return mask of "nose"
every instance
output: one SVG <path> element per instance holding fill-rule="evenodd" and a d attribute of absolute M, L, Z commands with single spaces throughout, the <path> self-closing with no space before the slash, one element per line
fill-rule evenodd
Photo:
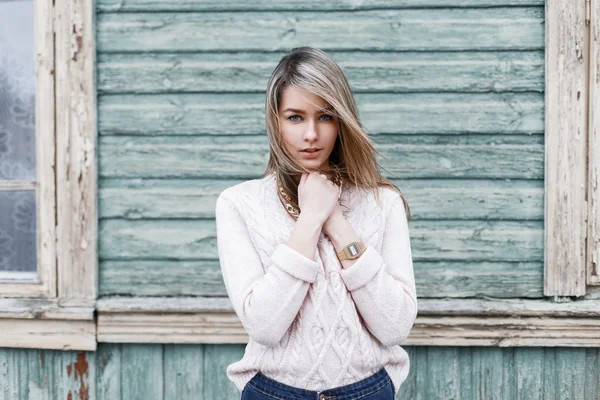
<path fill-rule="evenodd" d="M 311 142 L 315 141 L 318 137 L 318 133 L 317 131 L 315 122 L 311 120 L 309 120 L 306 131 L 304 133 L 304 139 L 310 142 Z"/>

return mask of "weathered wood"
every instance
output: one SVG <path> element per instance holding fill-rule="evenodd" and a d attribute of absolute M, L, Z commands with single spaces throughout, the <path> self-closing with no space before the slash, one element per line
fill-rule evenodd
<path fill-rule="evenodd" d="M 55 161 L 56 154 L 55 131 L 57 122 L 55 115 L 55 66 L 54 13 L 53 0 L 34 0 L 34 19 L 35 73 L 36 77 L 35 112 L 36 179 L 38 187 L 36 189 L 36 238 L 37 270 L 39 283 L 22 285 L 2 285 L 0 289 L 2 296 L 29 297 L 37 296 L 53 298 L 57 296 L 57 253 L 56 202 Z"/>
<path fill-rule="evenodd" d="M 543 256 L 543 221 L 422 221 L 412 221 L 411 232 L 411 243 L 413 251 L 413 260 L 476 261 L 493 261 L 510 262 L 541 261 Z M 99 236 L 100 258 L 104 260 L 131 260 L 135 259 L 166 260 L 204 260 L 217 259 L 216 234 L 214 220 L 102 220 L 100 224 Z"/>
<path fill-rule="evenodd" d="M 401 190 L 407 199 L 411 209 L 411 220 L 424 219 L 476 219 L 543 220 L 543 208 L 544 184 L 542 180 L 478 180 L 456 179 L 417 179 L 403 180 L 391 179 Z M 115 218 L 132 219 L 183 219 L 214 218 L 215 204 L 217 197 L 224 189 L 242 182 L 244 180 L 222 179 L 137 179 L 105 179 L 100 181 L 99 200 L 99 213 L 101 219 Z"/>
<path fill-rule="evenodd" d="M 95 355 L 96 367 L 96 400 L 121 400 L 121 387 L 129 381 L 127 378 L 123 379 L 121 373 L 122 369 L 121 350 L 123 346 L 120 344 L 105 343 L 98 345 Z"/>
<path fill-rule="evenodd" d="M 227 378 L 224 371 L 228 365 L 241 359 L 244 353 L 245 344 L 153 344 L 147 345 L 100 343 L 96 352 L 29 350 L 4 348 L 0 349 L 0 400 L 55 399 L 73 399 L 122 400 L 121 393 L 133 393 L 139 381 L 130 377 L 127 373 L 141 367 L 141 363 L 148 360 L 159 360 L 158 352 L 162 352 L 162 364 L 158 366 L 164 376 L 164 399 L 240 399 L 239 392 Z M 565 399 L 598 400 L 599 386 L 599 348 L 540 347 L 518 347 L 510 348 L 488 347 L 473 347 L 415 346 L 403 345 L 410 358 L 409 375 L 400 388 L 397 399 L 439 399 L 532 400 Z M 78 393 L 75 376 L 80 377 L 90 397 Z M 73 374 L 85 366 L 84 361 L 88 363 L 88 374 Z M 146 379 L 152 379 L 154 372 L 146 374 Z M 139 399 L 133 395 L 128 399 Z M 446 398 L 441 395 L 452 394 Z M 72 397 L 67 396 L 72 390 Z"/>
<path fill-rule="evenodd" d="M 492 298 L 470 299 L 434 299 L 418 298 L 418 315 L 429 316 L 518 317 L 542 317 L 551 314 L 555 317 L 582 317 L 597 321 L 600 314 L 597 300 L 581 300 L 563 303 L 555 303 L 549 300 L 531 299 L 496 299 Z M 171 298 L 157 297 L 130 297 L 112 296 L 100 298 L 97 304 L 98 312 L 108 314 L 137 313 L 173 313 L 177 314 L 192 313 L 233 313 L 233 308 L 228 297 L 175 297 Z"/>
<path fill-rule="evenodd" d="M 239 178 L 253 179 L 264 173 L 269 154 L 267 136 L 242 137 L 234 141 L 226 137 L 113 137 L 100 137 L 99 146 L 103 156 L 99 158 L 101 177 L 122 178 Z M 496 140 L 492 137 L 470 137 L 471 143 L 460 143 L 464 137 L 438 139 L 443 142 L 437 144 L 423 144 L 423 138 L 400 136 L 380 140 L 379 136 L 372 139 L 381 156 L 376 156 L 392 178 L 455 178 L 542 179 L 544 164 L 543 144 L 538 144 L 536 139 L 516 136 L 515 140 L 533 143 L 489 145 Z"/>
<path fill-rule="evenodd" d="M 452 298 L 473 297 L 483 295 L 500 298 L 520 297 L 535 298 L 542 297 L 543 262 L 482 262 L 414 261 L 417 292 L 421 298 L 438 298 L 443 297 Z M 101 261 L 100 266 L 100 296 L 122 295 L 141 296 L 227 296 L 218 260 L 176 261 L 126 260 L 128 261 Z"/>
<path fill-rule="evenodd" d="M 419 314 L 405 345 L 470 346 L 555 346 L 600 347 L 600 321 L 596 318 L 534 317 L 491 317 L 481 318 L 477 316 L 424 316 Z M 110 312 L 99 310 L 98 321 L 98 342 L 146 343 L 247 343 L 248 337 L 236 314 L 232 312 L 176 313 Z"/>
<path fill-rule="evenodd" d="M 504 134 L 544 135 L 544 95 L 540 93 L 392 93 L 381 94 L 359 93 L 355 96 L 357 105 L 361 112 L 361 120 L 369 133 L 378 135 L 403 134 L 418 136 L 425 134 L 451 134 L 460 135 L 469 134 L 497 136 Z M 104 95 L 99 98 L 99 134 L 107 135 L 265 135 L 264 94 L 250 93 L 190 93 L 167 95 Z M 236 121 L 227 125 L 222 121 Z"/>
<path fill-rule="evenodd" d="M 56 22 L 56 73 L 57 163 L 56 167 L 58 232 L 57 237 L 59 277 L 58 292 L 61 304 L 69 306 L 92 306 L 97 296 L 97 202 L 96 119 L 96 99 L 94 74 L 95 52 L 95 34 L 93 2 L 88 0 L 55 0 Z"/>
<path fill-rule="evenodd" d="M 405 0 L 400 3 L 387 0 L 379 0 L 364 2 L 358 2 L 351 0 L 339 0 L 323 2 L 318 0 L 288 1 L 281 0 L 275 1 L 264 0 L 254 1 L 250 3 L 242 0 L 230 1 L 225 3 L 214 0 L 111 0 L 98 0 L 97 5 L 98 12 L 139 11 L 234 11 L 245 10 L 249 11 L 268 10 L 292 10 L 296 11 L 315 10 L 359 10 L 364 9 L 369 10 L 382 8 L 384 9 L 395 8 L 399 9 L 408 8 L 453 7 L 489 7 L 501 5 L 506 6 L 544 6 L 544 0 L 504 0 L 500 3 L 492 0 L 437 0 L 433 1 L 425 0 Z"/>
<path fill-rule="evenodd" d="M 586 113 L 588 90 L 586 86 L 586 66 L 584 61 L 585 11 L 584 2 L 574 1 L 549 0 L 546 7 L 546 66 L 545 117 L 546 126 L 545 185 L 545 256 L 544 295 L 549 296 L 583 296 L 586 292 L 586 233 L 587 229 L 586 176 L 587 137 L 586 130 Z"/>
<path fill-rule="evenodd" d="M 344 71 L 355 93 L 378 92 L 519 92 L 525 91 L 544 92 L 544 52 L 539 50 L 520 52 L 439 52 L 407 53 L 377 52 L 368 53 L 356 52 L 329 52 L 332 57 Z M 98 93 L 178 93 L 207 91 L 216 92 L 264 92 L 269 76 L 285 52 L 264 53 L 241 52 L 237 53 L 186 53 L 164 54 L 156 53 L 98 54 Z"/>
<path fill-rule="evenodd" d="M 228 398 L 221 396 L 198 396 L 224 380 L 230 383 L 225 373 L 227 365 L 223 366 L 218 362 L 222 353 L 226 353 L 220 345 L 213 354 L 205 355 L 206 345 L 200 346 L 183 346 L 175 344 L 164 344 L 163 351 L 164 394 L 163 399 L 182 399 L 198 397 L 207 398 Z"/>
<path fill-rule="evenodd" d="M 163 400 L 164 386 L 163 361 L 163 346 L 156 346 L 145 344 L 137 344 L 139 345 L 121 346 L 121 373 L 124 379 L 122 380 L 121 393 L 119 399 L 132 399 Z"/>
<path fill-rule="evenodd" d="M 0 319 L 34 319 L 57 320 L 86 320 L 93 321 L 94 317 L 94 307 L 63 307 L 58 305 L 56 299 L 48 299 L 38 298 L 28 299 L 6 298 L 0 298 Z"/>
<path fill-rule="evenodd" d="M 257 13 L 236 12 L 182 13 L 102 13 L 97 16 L 98 29 L 97 34 L 98 50 L 102 52 L 213 51 L 279 51 L 307 44 L 325 50 L 429 51 L 452 50 L 531 50 L 544 48 L 544 6 L 527 7 L 468 8 L 464 9 L 450 8 L 357 11 L 350 13 L 342 11 L 330 11 L 324 19 L 322 12 L 268 11 Z"/>
<path fill-rule="evenodd" d="M 588 188 L 588 219 L 587 252 L 588 256 L 587 265 L 587 283 L 591 285 L 600 285 L 600 0 L 591 0 L 590 7 L 590 42 L 589 89 L 588 121 L 589 131 L 588 146 L 589 150 L 588 161 L 589 165 Z"/>
<path fill-rule="evenodd" d="M 112 314 L 104 313 L 98 315 L 97 324 L 97 342 L 142 343 L 246 343 L 248 339 L 247 333 L 234 313 L 172 314 L 145 314 L 141 313 L 129 314 Z"/>
<path fill-rule="evenodd" d="M 1 318 L 0 321 L 0 347 L 34 348 L 39 349 L 82 350 L 94 351 L 96 348 L 96 323 L 92 320 L 52 320 Z"/>

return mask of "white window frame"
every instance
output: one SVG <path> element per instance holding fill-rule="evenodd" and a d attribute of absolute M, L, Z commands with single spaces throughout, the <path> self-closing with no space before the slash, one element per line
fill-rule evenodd
<path fill-rule="evenodd" d="M 17 279 L 31 274 L 21 273 L 0 282 L 0 347 L 25 347 L 55 349 L 96 350 L 94 313 L 97 294 L 97 230 L 96 109 L 94 67 L 95 51 L 93 20 L 94 6 L 92 0 L 34 0 L 36 99 L 36 152 L 37 162 L 36 191 L 37 273 L 34 279 Z M 10 188 L 21 189 L 32 186 L 22 182 L 12 182 Z M 0 274 L 5 279 L 10 273 Z"/>
<path fill-rule="evenodd" d="M 589 84 L 589 117 L 588 121 L 589 131 L 589 155 L 588 160 L 589 164 L 588 185 L 588 243 L 587 252 L 588 256 L 587 265 L 587 285 L 600 285 L 600 43 L 598 39 L 600 35 L 600 0 L 586 0 L 588 21 L 590 32 Z"/>

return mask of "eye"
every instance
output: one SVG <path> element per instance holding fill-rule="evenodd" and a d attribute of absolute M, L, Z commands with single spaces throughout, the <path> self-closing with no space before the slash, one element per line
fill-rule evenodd
<path fill-rule="evenodd" d="M 326 114 L 325 114 L 320 117 L 327 117 L 323 120 L 327 121 L 331 121 L 333 118 L 333 116 Z M 287 119 L 294 122 L 300 121 L 299 120 L 291 119 L 295 117 L 302 118 L 298 115 L 292 115 L 287 118 Z"/>

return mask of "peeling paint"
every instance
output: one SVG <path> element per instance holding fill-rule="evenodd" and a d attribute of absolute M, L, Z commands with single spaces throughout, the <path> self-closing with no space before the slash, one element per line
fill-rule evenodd
<path fill-rule="evenodd" d="M 89 400 L 89 388 L 87 382 L 88 381 L 84 378 L 84 374 L 87 378 L 88 372 L 89 364 L 86 359 L 86 351 L 80 351 L 77 355 L 77 359 L 75 363 L 67 365 L 67 373 L 70 378 L 71 372 L 74 371 L 73 377 L 75 381 L 79 380 L 80 386 L 78 391 L 80 400 Z M 67 400 L 73 400 L 73 395 L 70 390 L 68 394 Z"/>

